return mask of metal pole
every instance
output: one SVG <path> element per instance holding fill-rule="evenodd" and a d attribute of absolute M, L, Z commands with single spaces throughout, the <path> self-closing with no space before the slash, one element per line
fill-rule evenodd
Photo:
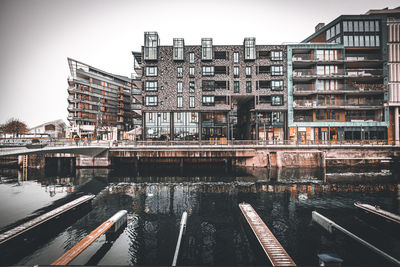
<path fill-rule="evenodd" d="M 182 237 L 184 232 L 186 228 L 187 214 L 186 210 L 185 212 L 183 212 L 180 224 L 180 230 L 176 247 L 172 264 L 172 266 L 176 266 L 179 253 L 180 246 Z"/>
<path fill-rule="evenodd" d="M 374 252 L 380 255 L 388 260 L 393 263 L 400 265 L 400 261 L 384 252 L 380 250 L 376 247 L 355 235 L 339 225 L 327 218 L 315 211 L 313 211 L 312 214 L 312 220 L 316 222 L 325 229 L 329 232 L 332 233 L 333 228 L 335 228 L 351 238 L 372 250 Z"/>

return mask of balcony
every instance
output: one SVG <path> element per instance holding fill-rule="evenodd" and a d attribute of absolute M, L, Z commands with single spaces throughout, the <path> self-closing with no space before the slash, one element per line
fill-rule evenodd
<path fill-rule="evenodd" d="M 321 100 L 293 100 L 293 108 L 298 109 L 318 109 L 322 108 L 331 109 L 352 109 L 356 108 L 357 109 L 364 107 L 368 110 L 369 108 L 373 109 L 377 107 L 381 108 L 385 102 L 382 100 L 377 100 L 361 102 L 357 102 L 354 100 L 334 99 L 336 100 L 330 102 Z"/>
<path fill-rule="evenodd" d="M 293 95 L 302 95 L 307 96 L 305 95 L 320 94 L 380 94 L 386 92 L 386 86 L 383 84 L 355 84 L 347 86 L 347 85 L 343 86 L 339 85 L 339 88 L 330 90 L 330 89 L 319 90 L 315 88 L 315 85 L 309 84 L 302 84 L 300 85 L 298 84 L 293 86 Z"/>
<path fill-rule="evenodd" d="M 352 61 L 382 61 L 382 56 L 380 55 L 362 54 L 347 54 L 345 57 L 345 61 L 349 62 Z"/>
<path fill-rule="evenodd" d="M 294 116 L 294 122 L 313 122 L 313 116 L 309 115 L 311 116 Z"/>
<path fill-rule="evenodd" d="M 141 95 L 141 90 L 139 89 L 133 88 L 132 90 L 132 94 L 135 95 Z"/>
<path fill-rule="evenodd" d="M 293 72 L 293 77 L 296 78 L 308 78 L 327 77 L 342 77 L 346 75 L 346 74 L 343 70 L 339 70 L 335 72 L 329 73 L 317 73 L 315 69 L 294 69 Z"/>
<path fill-rule="evenodd" d="M 345 117 L 346 122 L 369 122 L 376 121 L 375 118 L 375 116 L 346 116 L 346 119 Z"/>
<path fill-rule="evenodd" d="M 312 61 L 319 62 L 317 61 L 324 62 L 328 62 L 341 61 L 343 60 L 343 56 L 321 57 L 318 56 L 314 54 L 315 55 L 309 54 L 294 54 L 292 58 L 292 61 L 295 62 L 303 62 Z"/>
<path fill-rule="evenodd" d="M 142 107 L 142 105 L 140 104 L 133 104 L 131 105 L 133 110 L 140 110 Z"/>

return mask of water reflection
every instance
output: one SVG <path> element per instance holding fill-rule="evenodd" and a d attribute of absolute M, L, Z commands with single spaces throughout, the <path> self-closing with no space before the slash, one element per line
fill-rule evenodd
<path fill-rule="evenodd" d="M 77 169 L 72 173 L 41 173 L 27 177 L 29 181 L 0 183 L 0 190 L 6 191 L 15 186 L 20 189 L 17 194 L 6 196 L 16 201 L 5 202 L 2 193 L 2 214 L 9 214 L 12 222 L 20 220 L 26 216 L 43 212 L 82 193 L 96 194 L 92 210 L 59 227 L 46 238 L 35 236 L 38 241 L 34 246 L 2 264 L 32 265 L 37 264 L 47 265 L 51 263 L 121 208 L 128 211 L 129 220 L 126 228 L 113 239 L 101 238 L 70 264 L 129 265 L 171 265 L 179 228 L 180 217 L 184 211 L 188 211 L 188 223 L 178 264 L 185 265 L 264 265 L 266 259 L 257 252 L 257 248 L 246 233 L 237 205 L 244 201 L 251 204 L 298 265 L 317 265 L 317 253 L 326 252 L 337 253 L 350 265 L 367 266 L 382 265 L 382 259 L 373 255 L 364 256 L 365 250 L 340 236 L 332 237 L 311 223 L 311 211 L 316 210 L 383 248 L 392 255 L 400 255 L 400 241 L 370 224 L 359 216 L 352 203 L 359 201 L 377 205 L 387 210 L 398 213 L 400 205 L 400 188 L 398 176 L 394 171 L 378 170 L 363 172 L 357 171 L 344 173 L 339 170 L 303 169 L 214 169 L 164 169 L 140 170 Z M 18 177 L 15 172 L 0 172 L 2 179 Z M 19 243 L 14 246 L 20 250 L 29 244 Z M 24 195 L 18 202 L 18 195 Z M 3 226 L 11 222 L 3 221 Z M 14 216 L 14 210 L 19 214 Z"/>

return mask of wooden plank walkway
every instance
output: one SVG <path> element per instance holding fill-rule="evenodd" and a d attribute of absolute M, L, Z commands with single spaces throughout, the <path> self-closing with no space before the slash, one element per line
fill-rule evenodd
<path fill-rule="evenodd" d="M 96 196 L 92 195 L 85 195 L 53 210 L 37 217 L 16 227 L 9 230 L 1 234 L 0 235 L 0 245 L 14 238 L 19 235 L 28 231 L 66 212 L 87 202 L 92 200 Z"/>
<path fill-rule="evenodd" d="M 113 216 L 103 223 L 88 235 L 72 248 L 51 264 L 52 265 L 67 265 L 79 255 L 102 235 L 107 232 L 110 228 L 114 226 L 114 232 L 118 231 L 120 227 L 124 225 L 127 221 L 127 210 L 121 210 Z"/>
<path fill-rule="evenodd" d="M 89 246 L 94 242 L 109 229 L 114 225 L 114 222 L 110 221 L 106 221 L 88 235 L 77 244 L 58 259 L 50 265 L 67 265 L 75 258 L 80 254 Z"/>
<path fill-rule="evenodd" d="M 367 212 L 372 213 L 379 216 L 398 224 L 400 224 L 400 216 L 396 214 L 383 210 L 378 207 L 367 204 L 359 203 L 354 203 L 355 206 Z"/>
<path fill-rule="evenodd" d="M 238 204 L 245 218 L 256 237 L 270 261 L 273 266 L 297 266 L 292 259 L 262 220 L 250 204 L 246 204 Z"/>

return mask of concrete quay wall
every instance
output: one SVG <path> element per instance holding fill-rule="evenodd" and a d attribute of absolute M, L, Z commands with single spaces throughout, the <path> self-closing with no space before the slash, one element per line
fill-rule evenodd
<path fill-rule="evenodd" d="M 124 148 L 113 148 L 97 157 L 92 157 L 83 155 L 63 153 L 47 154 L 29 155 L 29 167 L 39 168 L 47 164 L 61 164 L 54 158 L 67 158 L 74 161 L 74 166 L 79 168 L 96 167 L 111 167 L 118 163 L 123 163 L 137 167 L 141 164 L 153 163 L 176 164 L 182 166 L 186 164 L 207 163 L 223 163 L 235 166 L 250 167 L 317 167 L 365 165 L 374 165 L 389 164 L 392 162 L 398 162 L 400 155 L 400 148 L 391 147 L 375 148 L 361 147 L 342 148 L 334 147 L 315 148 L 305 147 L 289 147 L 283 148 L 265 147 L 229 148 L 225 147 L 207 148 Z M 20 155 L 19 160 L 20 167 L 22 160 Z"/>

